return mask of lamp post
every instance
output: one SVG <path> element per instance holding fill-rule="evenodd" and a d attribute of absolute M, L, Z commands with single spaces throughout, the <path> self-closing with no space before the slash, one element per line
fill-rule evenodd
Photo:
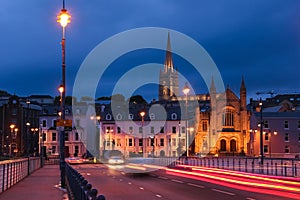
<path fill-rule="evenodd" d="M 184 93 L 186 97 L 185 102 L 185 124 L 186 140 L 186 155 L 188 158 L 189 154 L 189 148 L 188 133 L 187 129 L 188 125 L 187 114 L 188 96 L 187 96 L 190 91 L 190 89 L 186 81 L 184 88 L 183 89 L 183 93 Z"/>
<path fill-rule="evenodd" d="M 260 130 L 260 150 L 261 162 L 262 167 L 263 165 L 264 156 L 263 143 L 263 125 L 264 125 L 263 121 L 262 110 L 263 110 L 262 105 L 262 99 L 260 98 L 259 106 L 260 110 L 260 124 L 259 122 Z"/>
<path fill-rule="evenodd" d="M 57 17 L 57 21 L 62 27 L 62 39 L 61 43 L 62 47 L 62 87 L 63 89 L 61 93 L 61 114 L 62 112 L 61 119 L 65 121 L 65 103 L 66 83 L 66 77 L 65 70 L 66 66 L 65 59 L 65 29 L 66 27 L 70 22 L 71 15 L 69 14 L 65 8 L 65 1 L 63 0 L 63 7 Z M 61 187 L 64 188 L 66 184 L 65 179 L 65 157 L 64 153 L 65 139 L 65 134 L 64 127 L 62 127 L 62 129 L 60 133 L 60 160 L 61 180 Z"/>
<path fill-rule="evenodd" d="M 143 129 L 144 121 L 145 112 L 143 110 L 141 113 L 140 111 L 140 115 L 142 118 L 142 157 L 144 157 L 144 136 L 143 131 L 144 133 Z"/>
<path fill-rule="evenodd" d="M 270 159 L 272 157 L 272 153 L 271 149 L 272 145 L 272 132 L 270 132 Z M 274 137 L 275 136 L 277 135 L 277 131 L 275 130 L 273 133 Z"/>
<path fill-rule="evenodd" d="M 30 124 L 29 119 L 29 112 L 30 100 L 28 97 L 26 100 L 27 107 L 26 120 L 27 120 L 26 125 L 26 135 L 25 142 L 26 140 L 25 145 L 26 157 L 29 157 L 29 128 Z"/>
<path fill-rule="evenodd" d="M 101 146 L 102 142 L 101 129 L 101 120 L 100 122 L 101 118 L 100 115 L 98 116 L 96 116 L 96 118 L 98 122 L 99 136 L 100 137 L 96 137 L 96 146 L 98 153 L 99 151 L 98 155 L 100 158 L 101 154 Z"/>

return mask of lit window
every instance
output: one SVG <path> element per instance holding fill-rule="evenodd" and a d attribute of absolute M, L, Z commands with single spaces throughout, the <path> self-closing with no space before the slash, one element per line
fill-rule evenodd
<path fill-rule="evenodd" d="M 208 130 L 208 126 L 207 121 L 203 121 L 202 124 L 202 131 L 204 131 L 204 132 Z"/>
<path fill-rule="evenodd" d="M 234 126 L 234 114 L 232 110 L 230 109 L 226 109 L 225 113 L 222 115 L 222 122 L 223 126 Z"/>

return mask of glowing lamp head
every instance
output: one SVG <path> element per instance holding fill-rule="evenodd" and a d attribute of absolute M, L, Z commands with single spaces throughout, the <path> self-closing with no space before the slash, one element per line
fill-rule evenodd
<path fill-rule="evenodd" d="M 145 116 L 145 112 L 143 110 L 141 113 L 140 111 L 140 116 L 143 117 Z"/>
<path fill-rule="evenodd" d="M 186 96 L 190 91 L 190 89 L 187 83 L 185 83 L 185 85 L 183 89 L 183 92 Z"/>
<path fill-rule="evenodd" d="M 71 22 L 70 18 L 71 20 L 71 15 L 68 13 L 66 9 L 62 9 L 58 16 L 57 17 L 57 22 L 60 23 L 63 28 L 64 28 Z"/>
<path fill-rule="evenodd" d="M 64 91 L 64 87 L 65 86 L 61 85 L 60 86 L 58 89 L 58 91 L 62 94 Z"/>

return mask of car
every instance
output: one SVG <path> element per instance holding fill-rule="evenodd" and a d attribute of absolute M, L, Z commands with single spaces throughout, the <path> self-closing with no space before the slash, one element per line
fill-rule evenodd
<path fill-rule="evenodd" d="M 66 159 L 66 162 L 70 164 L 80 164 L 84 163 L 84 159 L 77 157 L 70 157 Z"/>
<path fill-rule="evenodd" d="M 122 156 L 111 156 L 108 160 L 108 164 L 124 164 L 125 162 Z"/>

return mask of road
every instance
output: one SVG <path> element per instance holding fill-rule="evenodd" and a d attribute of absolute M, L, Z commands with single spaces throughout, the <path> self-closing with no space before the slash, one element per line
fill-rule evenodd
<path fill-rule="evenodd" d="M 278 200 L 291 199 L 286 197 L 271 195 L 274 193 L 270 190 L 264 193 L 256 193 L 259 189 L 255 188 L 250 190 L 251 192 L 245 190 L 233 188 L 231 187 L 194 179 L 174 175 L 167 173 L 163 170 L 158 171 L 145 174 L 126 174 L 122 171 L 116 170 L 105 165 L 99 164 L 84 164 L 82 165 L 73 165 L 73 167 L 83 175 L 88 182 L 92 184 L 94 188 L 98 189 L 99 194 L 104 194 L 107 200 L 157 200 L 162 199 L 179 200 L 188 199 L 223 200 L 229 199 L 232 200 L 262 200 Z"/>

